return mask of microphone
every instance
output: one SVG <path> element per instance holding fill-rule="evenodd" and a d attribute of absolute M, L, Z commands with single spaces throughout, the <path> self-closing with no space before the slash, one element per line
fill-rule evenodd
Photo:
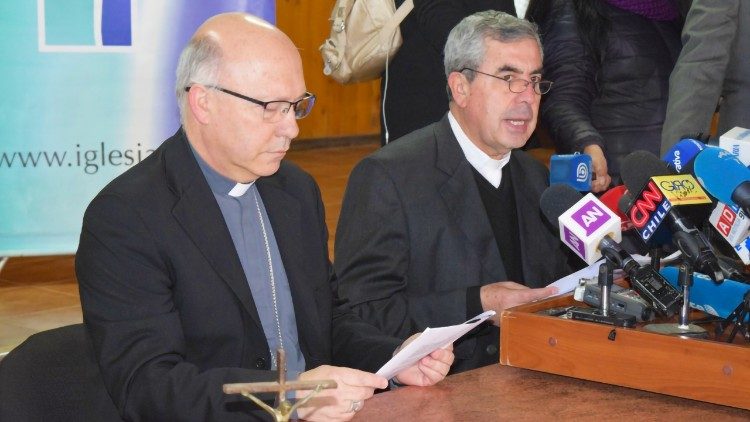
<path fill-rule="evenodd" d="M 713 196 L 718 200 L 730 205 L 735 205 L 742 209 L 746 214 L 750 214 L 750 170 L 732 153 L 720 148 L 709 146 L 698 154 L 694 161 L 694 173 L 701 185 Z"/>
<path fill-rule="evenodd" d="M 699 152 L 705 149 L 706 145 L 698 140 L 692 139 L 682 139 L 663 155 L 662 160 L 667 163 L 668 167 L 676 173 L 692 173 L 693 167 L 693 161 Z"/>
<path fill-rule="evenodd" d="M 578 191 L 591 191 L 592 169 L 592 160 L 590 155 L 577 153 L 575 154 L 552 155 L 550 159 L 550 185 L 557 184 L 566 184 Z"/>
<path fill-rule="evenodd" d="M 599 196 L 599 200 L 620 218 L 621 222 L 621 231 L 626 231 L 633 228 L 633 224 L 628 218 L 626 213 L 620 210 L 619 203 L 627 193 L 627 188 L 623 185 L 619 185 L 611 188 Z"/>
<path fill-rule="evenodd" d="M 590 265 L 602 256 L 626 272 L 634 289 L 656 309 L 661 313 L 671 317 L 680 307 L 681 293 L 666 282 L 650 265 L 642 266 L 627 252 L 620 246 L 621 234 L 619 217 L 609 209 L 591 193 L 583 196 L 568 185 L 558 184 L 547 188 L 541 195 L 540 206 L 542 212 L 551 224 L 559 226 L 561 240 L 582 259 Z"/>
<path fill-rule="evenodd" d="M 719 137 L 719 147 L 728 151 L 737 156 L 740 161 L 747 166 L 750 164 L 750 130 L 740 127 L 734 127 Z"/>
<path fill-rule="evenodd" d="M 750 284 L 729 279 L 725 279 L 722 284 L 716 284 L 707 276 L 695 271 L 693 279 L 693 284 L 690 291 L 689 300 L 691 307 L 721 318 L 727 318 L 743 300 L 743 296 L 750 288 Z M 661 275 L 673 286 L 678 286 L 678 269 L 675 267 L 665 267 L 660 270 Z"/>
<path fill-rule="evenodd" d="M 707 241 L 693 223 L 682 215 L 675 207 L 679 205 L 712 204 L 711 200 L 690 174 L 669 175 L 670 171 L 666 164 L 647 151 L 635 151 L 624 158 L 621 170 L 622 179 L 631 192 L 641 192 L 636 195 L 628 214 L 641 238 L 647 242 L 659 229 L 666 230 L 662 224 L 664 220 L 669 220 L 673 241 L 695 268 L 710 275 L 716 282 L 721 282 L 724 278 L 716 256 L 711 249 Z"/>
<path fill-rule="evenodd" d="M 750 221 L 744 211 L 735 206 L 727 205 L 722 202 L 718 202 L 710 215 L 708 220 L 711 225 L 732 247 L 734 247 L 745 241 L 750 234 Z"/>
<path fill-rule="evenodd" d="M 543 192 L 540 201 L 540 208 L 552 225 L 558 224 L 562 241 L 590 266 L 602 257 L 602 248 L 609 248 L 615 250 L 619 247 L 618 243 L 621 239 L 620 218 L 591 193 L 584 196 L 568 185 L 556 184 L 549 187 Z"/>

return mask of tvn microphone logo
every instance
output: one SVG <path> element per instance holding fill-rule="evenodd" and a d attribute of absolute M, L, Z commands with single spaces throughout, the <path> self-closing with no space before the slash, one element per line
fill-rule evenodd
<path fill-rule="evenodd" d="M 135 27 L 136 7 L 138 0 L 37 0 L 38 47 L 40 52 L 86 53 L 97 52 L 131 52 L 135 45 L 136 35 Z"/>

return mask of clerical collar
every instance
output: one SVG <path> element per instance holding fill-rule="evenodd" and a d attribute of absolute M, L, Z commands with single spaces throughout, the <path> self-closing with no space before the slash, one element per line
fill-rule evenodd
<path fill-rule="evenodd" d="M 453 132 L 468 162 L 492 185 L 498 189 L 502 179 L 502 168 L 509 162 L 511 154 L 510 152 L 500 159 L 493 159 L 474 144 L 468 137 L 458 123 L 450 111 L 448 111 L 448 118 Z"/>
<path fill-rule="evenodd" d="M 191 150 L 197 161 L 202 172 L 214 194 L 222 195 L 226 195 L 234 197 L 238 197 L 243 196 L 254 183 L 254 181 L 249 183 L 238 183 L 233 181 L 218 173 L 204 161 L 191 145 Z"/>

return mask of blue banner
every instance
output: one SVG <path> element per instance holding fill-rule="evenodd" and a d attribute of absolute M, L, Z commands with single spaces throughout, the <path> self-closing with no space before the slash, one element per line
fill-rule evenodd
<path fill-rule="evenodd" d="M 0 103 L 0 256 L 38 255 L 72 253 L 77 249 L 83 212 L 90 201 L 110 180 L 143 159 L 179 127 L 179 115 L 174 92 L 174 72 L 180 51 L 197 27 L 209 16 L 227 11 L 244 11 L 274 22 L 275 4 L 273 0 L 198 1 L 180 0 L 47 0 L 27 1 L 9 0 L 0 2 L 0 52 L 0 74 L 5 88 Z"/>

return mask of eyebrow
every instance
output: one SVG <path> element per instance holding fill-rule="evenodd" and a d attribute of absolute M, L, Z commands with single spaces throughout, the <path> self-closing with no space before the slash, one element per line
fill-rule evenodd
<path fill-rule="evenodd" d="M 523 74 L 524 72 L 520 69 L 514 66 L 505 64 L 502 67 L 498 69 L 498 73 L 503 72 L 507 72 L 518 73 Z M 542 68 L 538 68 L 529 73 L 531 74 L 541 74 L 542 72 Z"/>

